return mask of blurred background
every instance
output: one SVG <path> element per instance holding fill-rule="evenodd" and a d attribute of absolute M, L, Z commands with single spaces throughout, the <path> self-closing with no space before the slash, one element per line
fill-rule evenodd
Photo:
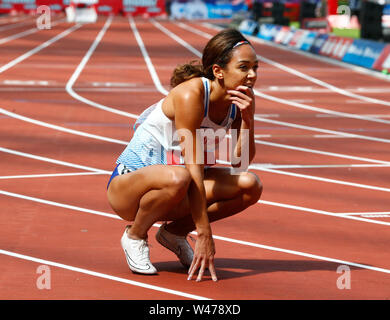
<path fill-rule="evenodd" d="M 318 54 L 389 74 L 390 60 L 390 48 L 388 44 L 390 40 L 390 0 L 0 0 L 0 15 L 37 15 L 38 9 L 44 6 L 50 11 L 50 15 L 61 14 L 66 14 L 68 22 L 95 22 L 98 16 L 111 14 L 125 16 L 129 15 L 147 18 L 154 17 L 159 19 L 182 20 L 209 20 L 213 23 L 223 27 L 235 27 L 244 33 L 296 49 Z"/>

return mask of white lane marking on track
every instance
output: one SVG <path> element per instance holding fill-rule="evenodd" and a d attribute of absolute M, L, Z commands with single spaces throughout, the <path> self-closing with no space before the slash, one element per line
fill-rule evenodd
<path fill-rule="evenodd" d="M 345 264 L 365 269 L 386 273 L 390 273 L 390 270 L 352 262 L 341 260 L 303 252 L 276 247 L 264 245 L 247 241 L 240 240 L 216 235 L 213 235 L 213 238 L 223 241 L 269 250 L 301 256 L 307 257 L 315 259 L 320 260 Z M 74 206 L 70 206 L 56 202 L 28 196 L 23 195 L 2 190 L 0 190 L 0 194 L 8 196 L 27 200 L 60 207 L 63 207 L 71 210 L 94 214 L 110 218 L 121 220 L 121 218 L 115 215 L 94 210 L 87 209 Z M 157 224 L 153 224 L 154 227 L 159 227 L 162 225 L 155 223 Z M 265 204 L 273 204 L 272 202 L 268 202 L 261 201 Z M 351 219 L 353 218 L 357 220 L 360 218 L 352 217 L 347 217 Z M 380 224 L 389 225 L 389 223 L 383 222 Z M 289 208 L 294 209 L 294 206 L 288 206 Z M 196 235 L 196 232 L 190 232 L 195 235 Z M 321 212 L 324 214 L 330 214 L 325 212 Z M 361 217 L 360 220 L 364 220 Z"/>
<path fill-rule="evenodd" d="M 18 39 L 23 37 L 37 32 L 41 30 L 37 28 L 31 28 L 31 29 L 15 34 L 14 35 L 3 38 L 0 39 L 0 45 L 4 44 L 10 41 Z M 65 19 L 60 19 L 62 20 L 55 21 L 51 23 L 52 28 L 53 27 L 67 20 Z"/>
<path fill-rule="evenodd" d="M 49 158 L 47 157 L 39 156 L 28 153 L 23 152 L 7 148 L 1 147 L 0 148 L 0 152 L 8 153 L 10 154 L 28 158 L 36 160 L 55 164 L 78 169 L 100 173 L 111 174 L 112 172 L 91 167 L 72 163 Z"/>
<path fill-rule="evenodd" d="M 15 66 L 15 65 L 28 58 L 45 48 L 68 35 L 72 32 L 78 29 L 83 25 L 81 24 L 77 24 L 69 28 L 57 35 L 38 46 L 33 49 L 32 49 L 15 59 L 0 67 L 0 73 L 1 73 Z"/>
<path fill-rule="evenodd" d="M 88 137 L 106 141 L 110 142 L 119 143 L 124 145 L 128 142 L 108 138 L 100 136 L 94 135 L 79 131 L 75 130 L 68 129 L 63 127 L 53 125 L 36 120 L 25 117 L 12 113 L 0 108 L 0 112 L 1 112 L 7 115 L 12 116 L 21 120 L 30 122 L 47 127 L 58 130 L 74 134 Z M 137 32 L 140 41 L 139 44 L 143 44 L 135 25 L 135 24 L 131 17 L 129 20 L 133 30 Z M 311 179 L 323 181 L 323 178 L 306 175 L 304 177 L 311 177 Z M 346 182 L 347 186 L 348 185 L 358 186 L 364 188 L 365 185 L 361 184 L 357 185 L 358 184 L 353 184 Z M 335 181 L 342 184 L 343 182 L 341 181 L 328 179 L 327 182 Z M 286 174 L 290 174 L 288 173 L 274 170 L 275 173 Z M 99 33 L 98 37 L 101 39 L 104 33 Z M 144 59 L 149 63 L 151 63 L 150 59 L 146 59 L 147 55 Z M 369 188 L 379 188 L 374 186 L 366 186 Z M 109 18 L 105 25 L 109 24 Z M 145 47 L 143 53 L 147 53 Z M 301 179 L 305 175 L 300 175 Z M 96 48 L 97 44 L 92 47 Z M 149 68 L 149 70 L 154 70 L 154 68 L 152 69 Z"/>
<path fill-rule="evenodd" d="M 131 118 L 135 118 L 134 114 L 129 113 L 108 107 L 85 98 L 76 93 L 73 89 L 74 84 L 78 78 L 85 66 L 88 62 L 92 54 L 96 49 L 101 40 L 105 34 L 111 23 L 113 19 L 113 16 L 109 16 L 106 21 L 103 27 L 97 36 L 85 55 L 73 74 L 72 75 L 66 85 L 66 90 L 73 98 L 93 107 Z"/>
<path fill-rule="evenodd" d="M 18 85 L 35 86 L 47 86 L 49 85 L 49 81 L 37 80 L 9 80 L 5 79 L 7 80 L 3 80 L 1 84 L 6 85 Z"/>
<path fill-rule="evenodd" d="M 324 182 L 344 185 L 361 188 L 373 190 L 377 191 L 390 192 L 390 188 L 387 188 L 356 183 L 326 178 L 325 178 L 303 174 L 301 174 L 279 170 L 275 170 L 263 167 L 261 167 L 256 164 L 254 164 L 249 166 L 250 168 L 262 171 L 284 175 L 313 180 Z"/>
<path fill-rule="evenodd" d="M 16 114 L 0 108 L 0 113 L 2 113 L 17 119 L 32 123 L 38 125 L 65 132 L 72 134 L 104 141 L 109 142 L 115 143 L 127 146 L 128 142 L 97 135 L 86 133 L 82 131 L 75 130 L 47 123 L 22 116 Z M 274 173 L 283 175 L 287 175 L 314 180 L 331 183 L 339 184 L 356 187 L 380 191 L 390 192 L 390 189 L 367 185 L 363 184 L 351 183 L 351 182 L 332 179 L 328 179 L 320 177 L 308 175 L 298 174 L 277 170 L 268 169 L 257 164 L 251 164 L 249 168 L 262 171 L 266 171 Z M 218 163 L 229 164 L 223 161 L 218 161 Z"/>
<path fill-rule="evenodd" d="M 268 119 L 265 119 L 261 117 L 255 116 L 255 120 L 265 122 L 278 124 L 302 129 L 307 130 L 316 131 L 330 134 L 341 135 L 341 136 L 357 138 L 373 141 L 388 143 L 390 143 L 390 139 L 385 139 L 354 134 L 347 133 L 331 130 L 321 129 L 313 127 L 301 125 Z M 365 118 L 358 115 L 343 113 L 336 112 L 325 109 L 321 110 L 318 108 L 313 107 L 314 111 L 336 114 L 343 117 L 357 118 L 361 120 L 365 120 L 378 122 L 378 119 L 374 118 Z M 293 106 L 299 107 L 300 104 L 294 103 L 287 100 L 281 99 L 263 94 L 254 89 L 255 94 L 264 98 Z M 165 33 L 169 35 L 171 31 L 165 32 L 166 28 L 162 26 L 156 21 L 152 20 L 153 24 L 159 29 Z M 201 54 L 198 50 L 198 57 L 201 57 Z M 379 122 L 388 121 L 380 119 Z"/>
<path fill-rule="evenodd" d="M 279 124 L 285 126 L 297 128 L 305 130 L 315 131 L 330 134 L 337 135 L 349 138 L 358 138 L 373 141 L 379 142 L 390 143 L 390 140 L 373 137 L 362 135 L 352 134 L 330 130 L 316 128 L 314 127 L 299 125 L 280 121 L 276 122 L 269 119 L 265 119 L 261 117 L 256 117 L 255 115 L 255 120 L 260 121 Z M 155 70 L 141 37 L 137 29 L 133 18 L 130 16 L 129 21 L 130 25 L 143 55 L 148 68 L 151 75 L 154 83 L 159 92 L 165 95 L 169 94 L 162 85 Z M 111 112 L 121 114 L 133 118 L 137 118 L 138 116 L 134 114 L 128 113 L 104 106 L 91 101 L 84 98 L 78 95 L 72 95 L 74 98 L 92 106 L 98 108 Z M 71 88 L 73 84 L 69 83 L 69 88 Z M 81 67 L 80 70 L 81 73 Z"/>
<path fill-rule="evenodd" d="M 32 261 L 33 262 L 76 272 L 96 277 L 110 280 L 127 284 L 134 286 L 141 287 L 146 289 L 153 290 L 170 294 L 196 300 L 211 300 L 211 299 L 201 296 L 190 294 L 183 292 L 145 283 L 110 275 L 103 273 L 90 270 L 65 264 L 60 263 L 49 260 L 34 257 L 22 254 L 4 250 L 0 249 L 0 254 L 5 255 L 24 260 Z"/>
<path fill-rule="evenodd" d="M 316 134 L 312 136 L 315 138 L 344 138 L 344 139 L 347 137 L 340 136 L 329 134 Z"/>
<path fill-rule="evenodd" d="M 0 26 L 0 31 L 3 31 L 13 29 L 35 21 L 35 19 L 33 19 L 27 18 L 29 19 L 24 19 L 29 21 L 24 21 L 16 23 L 10 24 Z"/>
<path fill-rule="evenodd" d="M 255 164 L 265 168 L 276 169 L 300 169 L 321 168 L 386 168 L 390 167 L 390 164 L 337 164 L 333 164 L 317 165 L 313 164 L 305 165 L 294 164 L 290 165 L 284 165 L 264 164 Z"/>
<path fill-rule="evenodd" d="M 364 135 L 361 135 L 344 132 L 325 129 L 303 125 L 292 123 L 281 121 L 269 119 L 261 117 L 256 116 L 253 118 L 257 121 L 275 124 L 288 127 L 304 130 L 323 133 L 333 135 L 337 135 L 341 137 L 359 139 L 371 141 L 385 143 L 390 143 L 390 139 L 381 138 Z"/>
<path fill-rule="evenodd" d="M 257 90 L 253 90 L 256 95 L 265 99 L 283 104 L 286 104 L 295 107 L 308 110 L 335 115 L 342 117 L 352 118 L 362 120 L 382 123 L 386 124 L 390 124 L 390 121 L 382 119 L 368 117 L 355 114 L 335 111 L 330 110 L 322 108 L 311 106 L 289 100 L 284 99 L 275 97 L 261 92 Z M 167 29 L 159 23 L 152 19 L 152 23 L 159 29 L 172 38 L 199 57 L 201 57 L 202 53 L 190 45 L 182 39 Z M 291 72 L 295 71 L 290 68 L 277 63 L 267 59 L 268 63 L 272 64 L 276 64 L 285 71 L 288 70 Z M 259 59 L 266 59 L 261 56 L 257 55 Z M 358 97 L 355 94 L 350 94 L 354 97 Z M 390 102 L 386 102 L 390 107 Z"/>
<path fill-rule="evenodd" d="M 89 137 L 93 137 L 94 136 L 94 138 L 99 139 L 99 136 L 96 136 L 87 134 Z M 79 132 L 75 130 L 71 130 L 74 131 L 71 133 L 76 134 Z M 127 142 L 121 141 L 118 143 L 124 144 Z M 49 127 L 54 128 L 51 124 Z M 60 128 L 62 127 L 56 126 L 58 130 L 58 128 Z M 80 134 L 83 135 L 85 135 L 85 133 Z M 135 23 L 134 26 L 135 28 Z M 66 129 L 65 131 L 67 131 Z M 142 39 L 141 40 L 142 42 Z"/>
<path fill-rule="evenodd" d="M 56 125 L 55 125 L 38 120 L 37 120 L 20 115 L 6 110 L 2 108 L 0 108 L 0 113 L 2 113 L 13 118 L 38 125 L 41 126 L 60 131 L 89 138 L 91 138 L 104 141 L 109 142 L 125 145 L 129 144 L 128 143 L 128 142 L 97 135 L 88 133 L 81 131 L 70 129 Z"/>
<path fill-rule="evenodd" d="M 0 151 L 11 154 L 24 157 L 35 159 L 40 161 L 44 161 L 57 164 L 75 168 L 78 168 L 97 173 L 111 175 L 112 172 L 89 167 L 82 166 L 75 164 L 71 163 L 38 156 L 10 149 L 0 148 Z M 259 200 L 258 203 L 261 203 L 276 206 L 288 208 L 300 211 L 308 212 L 327 215 L 340 218 L 341 217 L 338 213 L 334 213 L 325 211 L 286 204 L 267 201 L 263 200 Z M 386 225 L 390 225 L 390 224 L 364 219 L 349 217 L 351 219 L 365 222 L 382 224 Z"/>
<path fill-rule="evenodd" d="M 379 270 L 380 268 L 379 269 L 377 268 L 375 269 Z M 289 249 L 289 251 L 290 251 L 290 250 Z"/>
<path fill-rule="evenodd" d="M 106 175 L 106 173 L 104 172 L 79 172 L 75 173 L 65 173 L 45 174 L 38 174 L 22 175 L 4 176 L 0 176 L 0 179 L 4 180 L 11 179 L 17 179 L 34 178 L 63 177 L 73 176 L 92 175 L 102 175 L 102 174 Z"/>
<path fill-rule="evenodd" d="M 351 64 L 340 61 L 336 59 L 329 58 L 321 55 L 314 54 L 297 49 L 292 48 L 279 44 L 269 41 L 264 40 L 257 37 L 251 36 L 247 36 L 255 42 L 269 46 L 274 47 L 287 52 L 293 52 L 299 55 L 302 55 L 311 59 L 318 60 L 326 63 L 343 67 L 344 69 L 351 70 L 388 81 L 390 81 L 390 78 L 386 75 L 381 74 L 377 71 L 370 70 L 366 68 Z M 213 25 L 209 23 L 200 23 L 207 28 L 219 31 L 224 28 Z M 379 100 L 380 101 L 388 103 L 387 101 Z M 312 78 L 316 80 L 321 81 L 315 78 Z M 206 35 L 208 33 L 202 32 Z M 339 90 L 340 88 L 335 87 Z M 366 99 L 367 97 L 362 96 Z M 192 28 L 188 28 L 189 30 Z"/>
<path fill-rule="evenodd" d="M 383 161 L 375 159 L 373 159 L 365 157 L 360 157 L 342 154 L 324 151 L 313 149 L 301 147 L 299 147 L 283 144 L 265 141 L 259 140 L 255 140 L 256 143 L 259 144 L 281 148 L 294 150 L 304 152 L 324 155 L 333 157 L 337 157 L 342 158 L 354 160 L 374 163 L 387 165 L 390 164 L 390 161 Z"/>
<path fill-rule="evenodd" d="M 339 214 L 344 216 L 359 215 L 369 216 L 374 215 L 372 216 L 379 215 L 390 215 L 390 211 L 386 211 L 388 212 L 353 212 L 343 213 L 339 213 Z"/>
<path fill-rule="evenodd" d="M 147 66 L 150 74 L 155 85 L 159 92 L 160 92 L 164 95 L 166 95 L 169 93 L 162 85 L 155 69 L 148 53 L 141 37 L 137 29 L 136 25 L 132 16 L 130 16 L 129 19 L 129 23 L 131 28 L 133 32 L 139 47 L 141 51 Z"/>

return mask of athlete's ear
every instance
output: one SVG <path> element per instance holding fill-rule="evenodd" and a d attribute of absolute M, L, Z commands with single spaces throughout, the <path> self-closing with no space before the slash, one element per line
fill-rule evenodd
<path fill-rule="evenodd" d="M 215 77 L 216 78 L 222 80 L 224 77 L 223 70 L 219 65 L 215 64 L 212 67 L 213 73 Z"/>

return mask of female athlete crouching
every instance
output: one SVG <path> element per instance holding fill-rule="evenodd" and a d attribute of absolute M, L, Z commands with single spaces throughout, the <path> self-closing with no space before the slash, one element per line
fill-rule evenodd
<path fill-rule="evenodd" d="M 214 265 L 215 248 L 210 223 L 230 216 L 240 212 L 257 202 L 262 194 L 262 184 L 255 174 L 247 171 L 233 172 L 232 168 L 209 166 L 198 159 L 203 159 L 204 141 L 208 152 L 208 142 L 199 132 L 206 130 L 218 133 L 217 144 L 221 142 L 228 130 L 236 132 L 238 137 L 232 151 L 236 159 L 247 159 L 248 163 L 237 162 L 236 166 L 247 166 L 255 154 L 254 125 L 255 100 L 252 89 L 257 79 L 258 62 L 253 46 L 235 29 L 226 29 L 213 37 L 204 48 L 201 65 L 186 64 L 176 68 L 171 79 L 172 90 L 166 97 L 146 110 L 137 121 L 138 126 L 132 139 L 118 159 L 116 167 L 109 182 L 107 194 L 110 205 L 117 214 L 125 220 L 134 222 L 124 232 L 121 241 L 129 267 L 134 272 L 154 275 L 157 271 L 150 261 L 146 233 L 156 221 L 172 221 L 162 225 L 156 235 L 157 241 L 175 253 L 183 265 L 189 268 L 189 281 L 199 268 L 197 282 L 202 279 L 204 271 L 208 266 L 213 281 L 218 281 Z M 194 230 L 198 233 L 194 252 L 186 239 L 187 234 Z M 179 151 L 183 155 L 181 165 L 170 165 L 181 163 L 174 160 Z"/>

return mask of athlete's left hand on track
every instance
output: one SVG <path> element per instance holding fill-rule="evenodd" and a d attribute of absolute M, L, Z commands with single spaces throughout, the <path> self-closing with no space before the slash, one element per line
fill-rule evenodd
<path fill-rule="evenodd" d="M 204 235 L 199 235 L 195 245 L 194 256 L 193 260 L 188 272 L 189 275 L 187 280 L 191 280 L 194 274 L 199 268 L 199 272 L 196 280 L 197 282 L 201 281 L 206 267 L 208 267 L 213 281 L 217 281 L 216 270 L 215 272 L 214 261 L 215 249 L 214 242 L 212 236 Z"/>

